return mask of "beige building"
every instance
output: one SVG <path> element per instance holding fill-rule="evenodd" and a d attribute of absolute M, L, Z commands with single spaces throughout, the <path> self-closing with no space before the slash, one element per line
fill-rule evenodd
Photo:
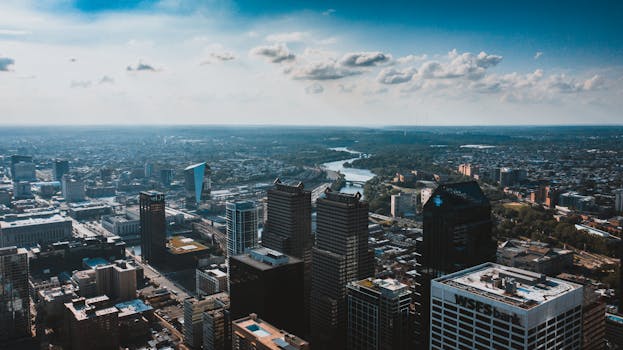
<path fill-rule="evenodd" d="M 276 328 L 270 324 L 262 320 L 255 314 L 248 315 L 250 316 L 233 321 L 232 326 L 232 349 L 237 350 L 309 350 L 310 346 L 308 342 L 296 336 Z"/>

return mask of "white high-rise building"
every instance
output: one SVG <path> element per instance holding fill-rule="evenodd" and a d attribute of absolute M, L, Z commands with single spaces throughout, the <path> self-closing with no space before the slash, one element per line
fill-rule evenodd
<path fill-rule="evenodd" d="M 257 247 L 258 243 L 258 210 L 256 204 L 250 201 L 242 201 L 244 202 L 226 203 L 226 224 L 228 251 L 228 256 L 233 256 L 243 254 L 248 250 Z"/>
<path fill-rule="evenodd" d="M 542 274 L 492 263 L 486 263 L 432 280 L 431 287 L 431 318 L 430 329 L 431 341 L 429 349 L 580 349 L 582 340 L 582 318 L 583 286 L 571 282 L 547 277 Z"/>

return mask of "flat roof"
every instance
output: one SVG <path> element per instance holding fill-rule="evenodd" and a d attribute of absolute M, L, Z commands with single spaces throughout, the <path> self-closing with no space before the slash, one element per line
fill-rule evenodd
<path fill-rule="evenodd" d="M 292 341 L 299 344 L 305 344 L 307 343 L 303 340 L 278 329 L 272 325 L 254 316 L 250 316 L 234 321 L 233 324 L 241 328 L 243 332 L 254 336 L 258 341 L 269 349 L 274 350 L 284 350 L 295 349 L 299 348 L 288 343 L 285 339 L 287 336 Z M 236 332 L 241 332 L 238 330 L 233 330 Z"/>
<path fill-rule="evenodd" d="M 142 313 L 148 311 L 153 310 L 153 307 L 149 306 L 139 299 L 135 299 L 133 300 L 127 301 L 115 304 L 115 307 L 120 310 L 120 316 L 123 316 L 135 313 Z"/>
<path fill-rule="evenodd" d="M 249 253 L 238 255 L 230 257 L 230 259 L 234 259 L 243 262 L 260 270 L 267 270 L 281 266 L 299 263 L 303 261 L 291 256 L 279 253 L 282 257 L 287 257 L 287 260 L 281 260 L 276 264 L 271 264 L 270 259 L 260 261 L 255 258 Z"/>
<path fill-rule="evenodd" d="M 4 221 L 0 221 L 0 228 L 4 229 L 6 228 L 19 227 L 23 227 L 27 226 L 47 224 L 63 222 L 71 222 L 71 220 L 62 216 L 59 214 L 55 214 L 48 217 L 35 217 L 21 218 L 16 220 Z"/>
<path fill-rule="evenodd" d="M 174 254 L 182 254 L 196 252 L 206 250 L 208 249 L 208 247 L 190 238 L 182 236 L 174 236 L 169 239 L 169 250 Z"/>
<path fill-rule="evenodd" d="M 454 288 L 485 297 L 513 306 L 528 309 L 550 302 L 563 295 L 582 287 L 581 285 L 559 279 L 548 277 L 542 274 L 492 263 L 486 263 L 481 265 L 438 278 L 434 281 Z M 511 292 L 503 285 L 513 279 L 515 288 Z"/>

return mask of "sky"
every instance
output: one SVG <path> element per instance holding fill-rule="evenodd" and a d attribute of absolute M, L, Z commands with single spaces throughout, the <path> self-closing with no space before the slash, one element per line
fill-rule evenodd
<path fill-rule="evenodd" d="M 433 1 L 217 0 L 1 0 L 0 5 L 0 125 L 109 124 L 269 124 L 304 125 L 450 125 L 623 124 L 623 2 L 617 1 L 488 1 Z"/>

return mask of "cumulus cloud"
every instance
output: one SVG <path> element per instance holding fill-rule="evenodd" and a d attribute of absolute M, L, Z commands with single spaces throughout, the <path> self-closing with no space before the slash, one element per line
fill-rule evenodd
<path fill-rule="evenodd" d="M 420 55 L 409 55 L 397 58 L 395 61 L 399 64 L 408 64 L 416 62 L 420 62 L 426 60 L 428 57 L 428 55 L 424 54 Z"/>
<path fill-rule="evenodd" d="M 311 85 L 306 87 L 305 90 L 307 94 L 319 94 L 323 92 L 324 90 L 323 86 L 317 83 L 315 83 Z"/>
<path fill-rule="evenodd" d="M 460 53 L 455 49 L 448 53 L 449 62 L 428 61 L 422 64 L 420 71 L 424 78 L 436 78 L 440 79 L 465 78 L 471 80 L 478 80 L 484 77 L 487 69 L 491 68 L 497 65 L 502 61 L 503 57 L 498 55 L 492 55 L 485 52 L 481 52 L 477 55 L 468 52 Z"/>
<path fill-rule="evenodd" d="M 292 70 L 292 75 L 294 79 L 311 80 L 334 80 L 344 78 L 350 76 L 361 74 L 361 71 L 351 69 L 343 67 L 333 60 L 322 62 L 314 62 Z"/>
<path fill-rule="evenodd" d="M 138 64 L 134 66 L 130 65 L 129 64 L 126 68 L 127 71 L 150 71 L 155 72 L 156 70 L 153 66 L 142 62 L 139 62 Z"/>
<path fill-rule="evenodd" d="M 541 56 L 542 58 L 543 52 L 539 51 L 537 51 L 534 56 L 535 61 L 536 60 L 540 58 Z"/>
<path fill-rule="evenodd" d="M 310 36 L 308 32 L 303 32 L 297 31 L 295 32 L 279 33 L 268 35 L 265 39 L 270 42 L 285 43 L 302 42 Z"/>
<path fill-rule="evenodd" d="M 337 11 L 334 9 L 330 8 L 326 10 L 321 13 L 325 16 L 329 16 L 335 13 Z"/>
<path fill-rule="evenodd" d="M 232 52 L 224 51 L 222 52 L 212 52 L 209 54 L 209 58 L 204 61 L 201 62 L 200 65 L 205 65 L 210 64 L 216 62 L 225 62 L 233 60 L 237 59 L 236 58 L 236 57 Z"/>
<path fill-rule="evenodd" d="M 381 52 L 359 52 L 357 53 L 348 53 L 343 56 L 340 62 L 343 66 L 352 67 L 367 67 L 374 66 L 380 64 L 387 63 L 391 60 L 392 56 Z"/>
<path fill-rule="evenodd" d="M 0 71 L 9 71 L 9 67 L 13 65 L 15 62 L 12 58 L 4 57 L 0 57 Z"/>
<path fill-rule="evenodd" d="M 262 56 L 274 63 L 280 63 L 286 61 L 291 61 L 295 59 L 295 54 L 290 51 L 285 44 L 281 43 L 276 44 L 268 46 L 262 46 L 256 47 L 251 50 L 251 53 L 255 55 Z"/>
<path fill-rule="evenodd" d="M 391 68 L 386 68 L 380 71 L 379 75 L 377 77 L 377 81 L 383 84 L 400 84 L 405 83 L 410 81 L 417 72 L 416 68 L 410 67 L 402 70 Z"/>
<path fill-rule="evenodd" d="M 605 79 L 602 76 L 598 75 L 594 75 L 594 76 L 588 79 L 583 82 L 583 90 L 588 91 L 595 90 L 599 89 L 603 87 L 605 83 Z"/>

